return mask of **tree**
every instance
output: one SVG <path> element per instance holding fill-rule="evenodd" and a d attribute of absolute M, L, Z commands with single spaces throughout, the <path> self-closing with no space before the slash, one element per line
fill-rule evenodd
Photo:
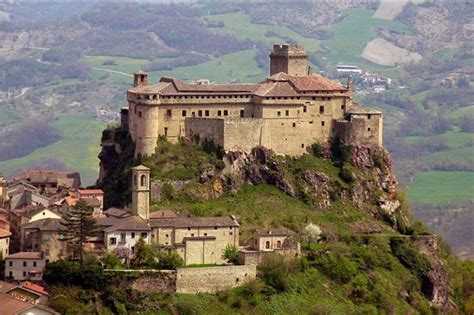
<path fill-rule="evenodd" d="M 136 244 L 135 245 L 135 255 L 133 260 L 133 264 L 136 265 L 140 265 L 153 266 L 155 262 L 153 252 L 151 248 L 145 241 L 143 237 L 140 237 Z"/>
<path fill-rule="evenodd" d="M 304 229 L 304 236 L 305 240 L 309 243 L 317 242 L 320 238 L 320 236 L 322 232 L 319 226 L 315 224 L 311 223 L 309 223 Z"/>
<path fill-rule="evenodd" d="M 222 258 L 227 260 L 232 263 L 238 262 L 237 261 L 239 257 L 239 253 L 238 250 L 235 246 L 228 244 L 225 248 L 224 252 L 223 253 Z"/>
<path fill-rule="evenodd" d="M 64 222 L 62 223 L 65 227 L 65 236 L 64 240 L 67 241 L 75 253 L 79 250 L 80 263 L 83 264 L 84 252 L 83 246 L 87 237 L 91 237 L 97 235 L 98 229 L 98 225 L 96 220 L 93 216 L 93 208 L 87 204 L 85 200 L 80 199 L 75 206 L 72 207 L 64 216 Z"/>

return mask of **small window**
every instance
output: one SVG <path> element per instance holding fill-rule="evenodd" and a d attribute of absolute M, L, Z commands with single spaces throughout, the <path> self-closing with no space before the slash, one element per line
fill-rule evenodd
<path fill-rule="evenodd" d="M 303 112 L 306 113 L 307 111 L 307 106 L 303 106 Z"/>
<path fill-rule="evenodd" d="M 240 110 L 240 117 L 243 118 L 244 116 L 244 110 Z"/>
<path fill-rule="evenodd" d="M 26 273 L 27 272 L 23 271 L 23 277 L 26 277 Z"/>
<path fill-rule="evenodd" d="M 171 109 L 167 109 L 166 114 L 168 117 L 172 117 L 172 110 Z"/>
<path fill-rule="evenodd" d="M 164 134 L 166 138 L 168 135 L 168 129 L 166 126 L 164 129 Z"/>
<path fill-rule="evenodd" d="M 370 127 L 366 130 L 371 131 L 371 128 Z"/>
<path fill-rule="evenodd" d="M 116 243 L 116 238 L 114 237 L 112 238 L 110 238 L 110 243 L 111 245 L 115 245 Z"/>
<path fill-rule="evenodd" d="M 286 116 L 289 116 L 289 110 L 286 110 L 285 113 Z"/>
<path fill-rule="evenodd" d="M 313 124 L 313 121 L 309 121 L 309 124 Z"/>
<path fill-rule="evenodd" d="M 126 242 L 126 234 L 125 233 L 121 233 L 121 242 Z"/>
<path fill-rule="evenodd" d="M 37 266 L 37 262 L 35 260 L 33 263 L 33 267 L 36 267 Z"/>
<path fill-rule="evenodd" d="M 295 127 L 296 127 L 296 123 L 293 123 L 292 126 Z"/>
<path fill-rule="evenodd" d="M 320 114 L 323 114 L 324 112 L 324 106 L 320 106 L 319 110 Z"/>
<path fill-rule="evenodd" d="M 192 117 L 195 117 L 195 112 L 192 112 Z"/>
<path fill-rule="evenodd" d="M 217 227 L 214 227 L 215 230 L 217 230 Z"/>
<path fill-rule="evenodd" d="M 190 229 L 192 228 L 188 227 L 188 231 L 192 230 Z"/>
<path fill-rule="evenodd" d="M 233 235 L 233 232 L 229 232 L 229 235 Z"/>
<path fill-rule="evenodd" d="M 265 247 L 266 249 L 270 249 L 270 241 L 266 241 L 265 243 Z"/>
<path fill-rule="evenodd" d="M 228 110 L 224 110 L 224 116 L 228 116 Z"/>
<path fill-rule="evenodd" d="M 204 233 L 204 236 L 207 236 L 207 233 Z"/>
<path fill-rule="evenodd" d="M 217 116 L 222 116 L 222 111 L 220 110 L 217 111 Z"/>
<path fill-rule="evenodd" d="M 209 110 L 205 110 L 205 116 L 208 117 L 210 115 Z"/>
<path fill-rule="evenodd" d="M 191 233 L 191 237 L 194 237 L 194 233 Z"/>
<path fill-rule="evenodd" d="M 301 148 L 304 148 L 304 144 L 301 144 Z"/>
<path fill-rule="evenodd" d="M 345 110 L 343 109 L 345 109 L 345 105 L 341 105 L 341 109 Z"/>
<path fill-rule="evenodd" d="M 277 111 L 277 116 L 280 117 L 281 116 L 281 112 L 279 111 Z"/>
<path fill-rule="evenodd" d="M 142 233 L 141 234 L 142 239 L 143 238 L 147 238 L 147 234 L 148 233 L 144 232 Z"/>
<path fill-rule="evenodd" d="M 281 241 L 277 241 L 276 247 L 279 248 L 281 248 Z"/>
<path fill-rule="evenodd" d="M 186 110 L 182 110 L 182 117 L 186 117 L 187 115 L 187 111 Z"/>
<path fill-rule="evenodd" d="M 133 245 L 131 248 L 131 252 L 134 253 L 135 253 L 135 248 Z"/>
<path fill-rule="evenodd" d="M 138 113 L 138 117 L 140 117 L 141 119 L 142 115 L 142 111 L 139 111 Z"/>
<path fill-rule="evenodd" d="M 12 271 L 9 272 L 9 277 L 12 278 L 13 276 Z"/>
<path fill-rule="evenodd" d="M 167 234 L 164 236 L 168 238 L 169 236 L 169 234 Z"/>
<path fill-rule="evenodd" d="M 369 121 L 370 120 L 372 115 L 370 113 L 368 116 Z"/>
<path fill-rule="evenodd" d="M 135 234 L 133 231 L 131 234 L 131 238 L 134 239 L 135 238 Z"/>
<path fill-rule="evenodd" d="M 321 126 L 325 126 L 325 122 L 323 121 L 321 121 Z"/>
<path fill-rule="evenodd" d="M 203 116 L 203 114 L 202 110 L 199 110 L 198 112 L 198 116 L 201 117 Z"/>
<path fill-rule="evenodd" d="M 27 262 L 25 261 L 23 261 L 23 267 L 26 267 L 27 266 Z"/>
<path fill-rule="evenodd" d="M 13 265 L 11 260 L 10 262 L 9 260 L 9 266 L 11 267 Z"/>

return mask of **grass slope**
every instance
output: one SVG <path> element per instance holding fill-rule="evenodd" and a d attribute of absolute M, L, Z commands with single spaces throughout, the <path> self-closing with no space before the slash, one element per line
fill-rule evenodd
<path fill-rule="evenodd" d="M 33 163 L 53 159 L 57 160 L 65 164 L 69 168 L 80 172 L 82 181 L 84 185 L 89 185 L 94 183 L 97 178 L 99 161 L 97 157 L 100 149 L 100 136 L 105 124 L 85 115 L 76 115 L 62 118 L 52 123 L 53 127 L 57 130 L 62 139 L 34 151 L 29 155 L 0 163 L 0 170 L 6 173 L 18 169 L 27 167 Z"/>
<path fill-rule="evenodd" d="M 304 45 L 307 50 L 311 52 L 319 50 L 319 41 L 316 39 L 304 37 L 292 30 L 286 27 L 277 26 L 262 24 L 255 24 L 251 22 L 251 18 L 246 14 L 242 12 L 237 12 L 235 13 L 230 13 L 218 15 L 212 15 L 206 16 L 206 19 L 213 21 L 221 21 L 225 24 L 224 28 L 215 28 L 214 31 L 221 33 L 230 33 L 242 39 L 251 39 L 265 42 L 270 47 L 274 44 L 284 42 L 286 38 L 290 38 L 299 44 Z M 269 36 L 265 35 L 270 31 L 277 35 Z"/>
<path fill-rule="evenodd" d="M 10 124 L 18 121 L 20 118 L 17 114 L 5 107 L 1 106 L 0 107 L 0 126 L 2 126 Z"/>
<path fill-rule="evenodd" d="M 424 172 L 420 172 L 415 175 L 414 179 L 409 188 L 409 196 L 411 201 L 415 203 L 430 204 L 461 203 L 467 202 L 473 199 L 474 176 L 474 172 L 455 172 L 433 171 L 428 171 Z"/>

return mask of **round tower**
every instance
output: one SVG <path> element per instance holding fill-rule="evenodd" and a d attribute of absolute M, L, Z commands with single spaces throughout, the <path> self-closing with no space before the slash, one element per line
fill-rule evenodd
<path fill-rule="evenodd" d="M 141 217 L 146 220 L 150 219 L 149 218 L 150 196 L 150 168 L 143 165 L 140 165 L 132 168 L 132 213 Z"/>

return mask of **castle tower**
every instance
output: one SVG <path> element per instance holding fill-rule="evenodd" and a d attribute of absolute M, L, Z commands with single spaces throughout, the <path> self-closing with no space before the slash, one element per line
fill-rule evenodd
<path fill-rule="evenodd" d="M 141 217 L 146 220 L 150 219 L 149 218 L 150 198 L 150 168 L 143 165 L 140 165 L 132 168 L 132 213 Z"/>
<path fill-rule="evenodd" d="M 273 75 L 282 72 L 286 73 L 293 76 L 304 76 L 308 75 L 310 71 L 308 65 L 307 54 L 303 46 L 299 45 L 280 44 L 278 45 L 274 45 L 272 53 L 270 55 L 270 75 Z"/>
<path fill-rule="evenodd" d="M 140 86 L 144 86 L 148 85 L 148 75 L 147 73 L 140 70 L 134 73 L 134 87 Z"/>

